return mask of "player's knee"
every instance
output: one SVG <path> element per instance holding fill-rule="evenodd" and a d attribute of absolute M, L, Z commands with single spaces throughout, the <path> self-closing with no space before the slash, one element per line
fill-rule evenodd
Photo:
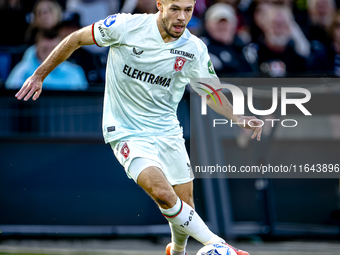
<path fill-rule="evenodd" d="M 176 203 L 177 199 L 177 195 L 173 192 L 168 192 L 170 191 L 160 188 L 153 190 L 153 197 L 159 206 L 164 209 L 168 209 L 173 207 Z"/>

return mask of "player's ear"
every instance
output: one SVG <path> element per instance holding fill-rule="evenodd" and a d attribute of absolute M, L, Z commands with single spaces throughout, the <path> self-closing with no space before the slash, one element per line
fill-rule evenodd
<path fill-rule="evenodd" d="M 165 0 L 157 0 L 157 9 L 161 12 L 163 12 L 163 1 Z"/>

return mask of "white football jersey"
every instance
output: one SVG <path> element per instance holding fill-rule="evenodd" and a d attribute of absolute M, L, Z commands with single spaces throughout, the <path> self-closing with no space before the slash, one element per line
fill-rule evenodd
<path fill-rule="evenodd" d="M 217 78 L 212 66 L 205 44 L 186 29 L 181 37 L 172 42 L 164 43 L 157 25 L 157 14 L 114 14 L 105 19 L 93 24 L 92 30 L 94 42 L 99 46 L 110 46 L 107 64 L 105 93 L 104 97 L 103 128 L 104 137 L 106 143 L 122 139 L 126 139 L 130 136 L 140 136 L 177 135 L 182 133 L 176 113 L 178 105 L 183 95 L 186 85 L 190 83 L 190 78 Z M 200 94 L 200 90 L 193 88 Z"/>

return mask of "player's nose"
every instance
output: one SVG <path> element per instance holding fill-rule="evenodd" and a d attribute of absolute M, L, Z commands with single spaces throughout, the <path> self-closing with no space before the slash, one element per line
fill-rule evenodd
<path fill-rule="evenodd" d="M 179 13 L 178 20 L 184 21 L 185 19 L 185 12 L 184 11 L 180 11 Z"/>

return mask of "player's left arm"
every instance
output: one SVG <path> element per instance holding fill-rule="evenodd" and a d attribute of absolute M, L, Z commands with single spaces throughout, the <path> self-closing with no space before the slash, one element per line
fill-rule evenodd
<path fill-rule="evenodd" d="M 215 104 L 215 103 L 211 97 L 207 97 L 207 105 L 216 112 L 221 115 L 231 120 L 235 123 L 238 123 L 239 126 L 248 129 L 252 129 L 254 132 L 252 136 L 251 137 L 253 140 L 256 136 L 258 141 L 260 141 L 261 137 L 262 129 L 261 125 L 262 123 L 260 120 L 253 116 L 249 116 L 235 115 L 233 113 L 233 107 L 229 101 L 224 95 L 221 91 L 217 91 L 217 92 L 221 99 L 223 105 L 219 104 Z M 242 124 L 245 123 L 245 125 Z M 248 125 L 250 124 L 251 126 Z"/>

